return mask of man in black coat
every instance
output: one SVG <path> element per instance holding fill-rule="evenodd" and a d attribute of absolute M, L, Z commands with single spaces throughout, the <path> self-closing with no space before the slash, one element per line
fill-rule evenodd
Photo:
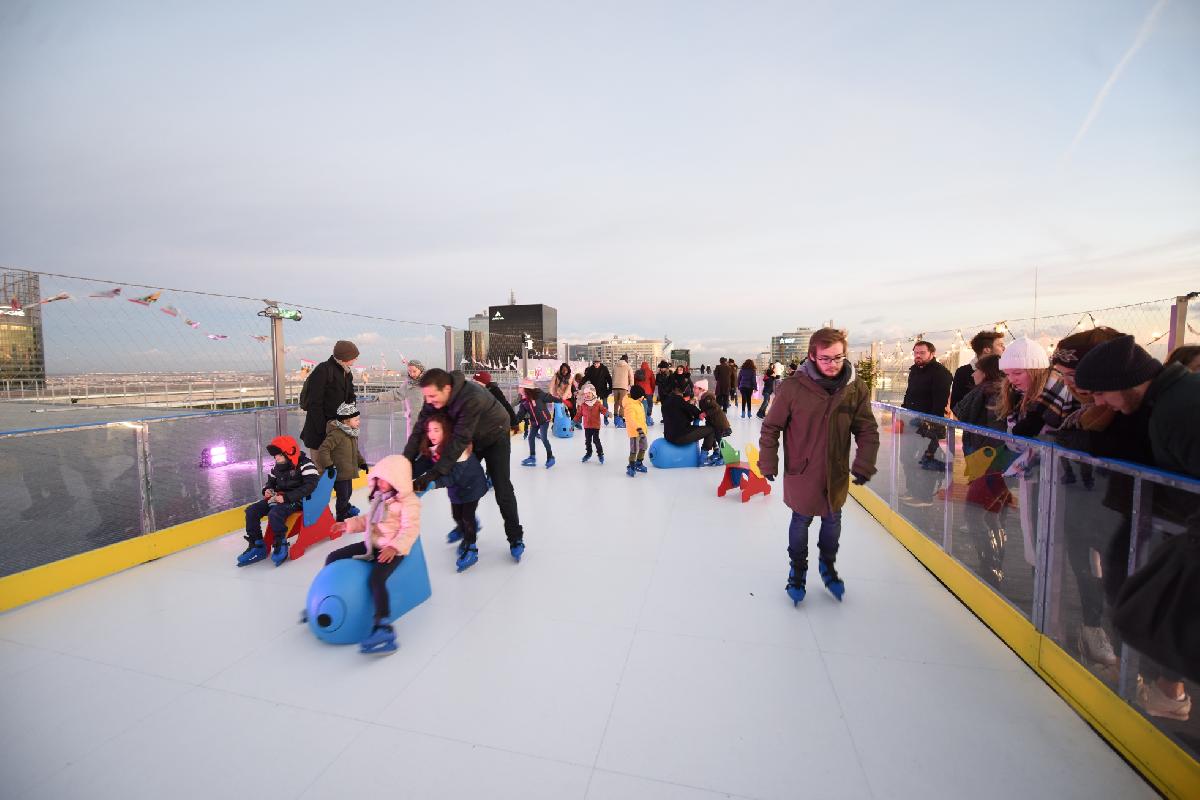
<path fill-rule="evenodd" d="M 975 358 L 968 363 L 961 366 L 954 372 L 949 404 L 952 409 L 975 388 L 974 371 L 976 365 L 980 359 L 988 355 L 1002 355 L 1005 349 L 1004 334 L 993 331 L 980 331 L 971 339 L 970 344 L 975 354 Z"/>
<path fill-rule="evenodd" d="M 492 483 L 496 501 L 504 521 L 505 531 L 513 558 L 519 561 L 524 549 L 523 536 L 514 489 L 510 477 L 511 441 L 511 420 L 508 411 L 483 387 L 460 371 L 450 373 L 434 367 L 426 371 L 420 379 L 420 385 L 425 402 L 404 449 L 404 456 L 414 463 L 419 455 L 427 418 L 437 410 L 449 417 L 451 429 L 447 431 L 441 457 L 429 471 L 414 477 L 414 490 L 419 492 L 449 473 L 467 446 L 473 444 L 473 452 L 484 464 Z"/>
<path fill-rule="evenodd" d="M 608 406 L 608 399 L 612 391 L 612 377 L 608 368 L 598 358 L 593 360 L 592 365 L 585 369 L 583 382 L 592 384 L 598 396 L 607 408 Z"/>
<path fill-rule="evenodd" d="M 721 357 L 717 366 L 713 370 L 716 386 L 716 398 L 723 411 L 727 412 L 730 404 L 731 387 L 733 382 L 733 367 L 727 363 L 727 358 Z"/>
<path fill-rule="evenodd" d="M 351 404 L 357 402 L 351 368 L 360 353 L 354 342 L 340 340 L 335 344 L 331 358 L 316 366 L 306 380 L 300 399 L 301 409 L 307 412 L 300 438 L 314 459 L 317 450 L 325 440 L 327 421 L 335 419 L 338 407 L 344 403 Z"/>
<path fill-rule="evenodd" d="M 933 505 L 933 497 L 936 486 L 936 473 L 944 473 L 946 463 L 936 457 L 939 440 L 945 437 L 945 426 L 925 421 L 907 421 L 901 461 L 904 471 L 909 504 L 918 507 L 929 507 Z M 935 359 L 936 346 L 924 340 L 915 343 L 913 350 L 914 364 L 910 369 L 908 385 L 902 404 L 904 408 L 937 417 L 944 417 L 953 379 L 948 369 Z M 929 440 L 914 469 L 909 448 L 913 435 Z M 922 470 L 930 471 L 935 475 L 921 475 Z"/>
<path fill-rule="evenodd" d="M 516 413 L 503 392 L 493 380 L 490 372 L 486 371 L 480 371 L 473 376 L 473 380 L 488 390 L 504 408 L 510 417 L 511 423 L 511 427 L 517 427 Z"/>

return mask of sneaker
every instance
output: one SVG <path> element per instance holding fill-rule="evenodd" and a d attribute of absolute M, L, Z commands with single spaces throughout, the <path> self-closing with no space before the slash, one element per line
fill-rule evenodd
<path fill-rule="evenodd" d="M 1145 713 L 1151 716 L 1185 721 L 1189 720 L 1192 702 L 1190 697 L 1185 693 L 1182 698 L 1172 698 L 1165 694 L 1156 682 L 1146 683 L 1139 674 L 1137 692 L 1137 701 Z"/>
<path fill-rule="evenodd" d="M 552 456 L 547 458 L 545 464 L 545 468 L 548 469 L 552 468 L 556 464 L 556 459 Z"/>
<path fill-rule="evenodd" d="M 521 464 L 524 466 L 537 466 L 537 461 L 535 456 L 531 456 L 522 460 Z"/>
<path fill-rule="evenodd" d="M 1118 660 L 1106 631 L 1102 627 L 1081 625 L 1078 641 L 1078 648 L 1080 653 L 1089 660 L 1105 666 L 1117 665 Z"/>

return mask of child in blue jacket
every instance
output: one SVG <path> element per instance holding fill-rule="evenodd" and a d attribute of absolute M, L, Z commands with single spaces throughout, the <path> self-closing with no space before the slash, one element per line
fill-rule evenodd
<path fill-rule="evenodd" d="M 451 507 L 451 511 L 456 527 L 447 537 L 448 542 L 459 541 L 457 567 L 459 573 L 478 562 L 477 535 L 480 525 L 476 515 L 478 504 L 489 488 L 486 475 L 480 461 L 474 456 L 472 446 L 468 445 L 448 474 L 437 480 L 436 487 L 447 489 Z M 426 418 L 424 439 L 416 470 L 426 471 L 440 460 L 442 447 L 452 426 L 444 413 L 434 413 Z"/>

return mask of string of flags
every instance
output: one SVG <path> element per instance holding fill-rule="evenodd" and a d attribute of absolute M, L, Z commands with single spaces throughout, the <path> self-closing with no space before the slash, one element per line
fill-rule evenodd
<path fill-rule="evenodd" d="M 181 319 L 184 324 L 195 330 L 201 329 L 201 323 L 188 317 L 180 308 L 170 303 L 157 306 L 163 294 L 162 290 L 136 297 L 123 297 L 123 287 L 114 287 L 106 290 L 90 293 L 87 299 L 104 300 L 125 299 L 134 304 L 149 308 L 153 306 L 172 318 Z M 8 301 L 8 305 L 0 308 L 0 316 L 26 316 L 27 309 L 60 301 L 73 299 L 70 294 L 63 292 L 43 299 L 34 304 L 23 304 L 15 297 Z M 215 341 L 223 341 L 229 339 L 229 335 L 218 333 L 205 333 L 207 339 Z M 260 343 L 268 343 L 270 336 L 249 334 L 251 338 Z"/>

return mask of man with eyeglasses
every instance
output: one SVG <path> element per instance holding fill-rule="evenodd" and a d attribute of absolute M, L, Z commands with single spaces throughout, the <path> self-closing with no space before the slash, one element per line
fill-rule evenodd
<path fill-rule="evenodd" d="M 792 510 L 788 549 L 791 565 L 786 591 L 796 605 L 805 598 L 808 557 L 809 527 L 816 516 L 821 518 L 818 544 L 819 572 L 826 587 L 840 601 L 845 587 L 835 568 L 841 530 L 841 510 L 847 498 L 851 475 L 858 486 L 865 483 L 876 473 L 875 462 L 879 447 L 878 427 L 870 405 L 870 392 L 847 359 L 846 333 L 829 327 L 814 332 L 809 341 L 809 354 L 792 379 L 780 382 L 760 432 L 759 471 L 772 482 L 779 472 L 780 435 L 783 440 L 784 464 L 784 503 Z M 858 446 L 852 467 L 850 463 L 851 435 Z"/>
<path fill-rule="evenodd" d="M 903 408 L 937 417 L 944 417 L 952 385 L 953 377 L 947 368 L 936 360 L 936 345 L 922 339 L 913 346 L 913 365 L 910 369 L 907 389 L 902 404 Z M 914 468 L 911 452 L 906 445 L 902 453 L 901 462 L 905 476 L 907 497 L 906 504 L 914 507 L 927 508 L 932 506 L 937 477 L 922 475 L 921 469 L 944 474 L 945 462 L 936 457 L 940 441 L 945 437 L 945 426 L 925 421 L 915 422 L 915 435 L 928 441 Z"/>

